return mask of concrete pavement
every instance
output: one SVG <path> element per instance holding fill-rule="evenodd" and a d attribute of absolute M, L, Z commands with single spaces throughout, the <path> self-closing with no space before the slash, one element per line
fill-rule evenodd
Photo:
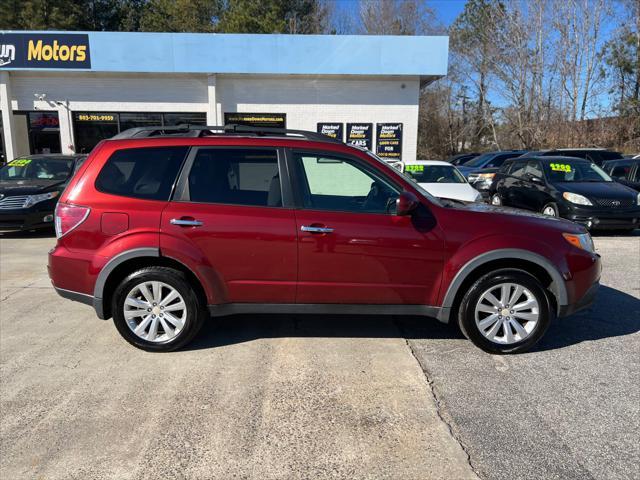
<path fill-rule="evenodd" d="M 419 366 L 392 319 L 241 316 L 208 325 L 189 350 L 165 354 L 152 354 L 137 350 L 121 339 L 110 321 L 99 321 L 89 307 L 58 298 L 46 277 L 46 253 L 55 241 L 52 237 L 0 236 L 0 479 L 44 478 L 48 479 L 235 478 L 277 479 L 286 478 L 339 478 L 456 479 L 475 478 L 467 457 L 441 418 L 432 392 Z"/>

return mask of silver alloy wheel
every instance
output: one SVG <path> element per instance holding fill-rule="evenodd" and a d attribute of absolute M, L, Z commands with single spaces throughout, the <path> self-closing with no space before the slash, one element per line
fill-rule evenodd
<path fill-rule="evenodd" d="M 556 217 L 556 212 L 554 208 L 552 206 L 548 206 L 544 208 L 542 213 L 545 215 Z"/>
<path fill-rule="evenodd" d="M 540 310 L 538 301 L 530 290 L 523 286 L 515 283 L 500 283 L 486 290 L 480 297 L 475 308 L 475 319 L 476 325 L 483 336 L 492 342 L 507 345 L 517 343 L 529 337 L 538 324 L 540 316 Z"/>
<path fill-rule="evenodd" d="M 498 206 L 502 205 L 502 201 L 500 197 L 496 194 L 491 198 L 491 204 L 497 206 Z"/>
<path fill-rule="evenodd" d="M 137 285 L 127 294 L 123 310 L 125 321 L 133 333 L 140 338 L 153 343 L 165 343 L 174 339 L 182 330 L 185 324 L 187 316 L 187 307 L 185 301 L 175 288 L 165 283 L 158 281 L 147 281 Z"/>

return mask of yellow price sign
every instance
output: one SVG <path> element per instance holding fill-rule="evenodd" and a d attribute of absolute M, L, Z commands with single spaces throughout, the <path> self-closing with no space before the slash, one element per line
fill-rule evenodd
<path fill-rule="evenodd" d="M 571 166 L 568 164 L 552 163 L 551 162 L 550 167 L 552 171 L 567 172 L 571 172 Z"/>
<path fill-rule="evenodd" d="M 31 163 L 31 159 L 15 159 L 7 164 L 11 167 L 22 167 L 26 166 Z"/>
<path fill-rule="evenodd" d="M 405 171 L 408 172 L 423 172 L 424 170 L 424 165 L 414 165 L 408 164 L 410 165 L 405 165 Z"/>

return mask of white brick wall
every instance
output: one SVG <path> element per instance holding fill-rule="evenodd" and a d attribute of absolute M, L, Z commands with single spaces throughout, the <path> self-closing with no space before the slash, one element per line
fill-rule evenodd
<path fill-rule="evenodd" d="M 403 123 L 403 161 L 411 161 L 416 159 L 419 82 L 418 77 L 391 79 L 355 79 L 346 77 L 334 78 L 283 77 L 277 78 L 271 77 L 255 78 L 225 76 L 217 75 L 217 98 L 220 113 L 229 112 L 258 112 L 287 113 L 287 128 L 310 130 L 315 131 L 317 122 L 332 122 Z M 375 145 L 375 130 L 372 138 Z"/>
<path fill-rule="evenodd" d="M 216 115 L 219 123 L 223 122 L 223 114 L 229 112 L 286 113 L 288 127 L 315 131 L 317 122 L 360 122 L 374 123 L 403 122 L 403 161 L 416 160 L 419 81 L 418 77 L 378 78 L 279 76 L 240 76 L 218 75 L 215 84 Z M 12 110 L 57 110 L 59 114 L 63 150 L 72 143 L 69 112 L 80 111 L 145 112 L 207 112 L 212 81 L 206 75 L 116 74 L 50 72 L 34 73 L 11 72 Z M 34 97 L 35 93 L 47 95 L 43 102 Z M 375 129 L 373 136 L 375 150 Z"/>

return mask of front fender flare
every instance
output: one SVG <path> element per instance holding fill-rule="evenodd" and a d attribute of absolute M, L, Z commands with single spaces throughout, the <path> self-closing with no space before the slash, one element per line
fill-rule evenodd
<path fill-rule="evenodd" d="M 522 249 L 508 248 L 486 252 L 475 257 L 462 266 L 456 274 L 450 284 L 445 295 L 442 303 L 442 307 L 438 315 L 438 320 L 448 324 L 450 318 L 450 314 L 454 304 L 455 298 L 461 286 L 469 275 L 475 270 L 482 265 L 495 260 L 501 260 L 510 258 L 529 261 L 537 264 L 544 268 L 552 280 L 550 289 L 556 298 L 559 307 L 568 305 L 568 295 L 565 283 L 561 274 L 555 266 L 546 258 L 536 253 Z"/>

